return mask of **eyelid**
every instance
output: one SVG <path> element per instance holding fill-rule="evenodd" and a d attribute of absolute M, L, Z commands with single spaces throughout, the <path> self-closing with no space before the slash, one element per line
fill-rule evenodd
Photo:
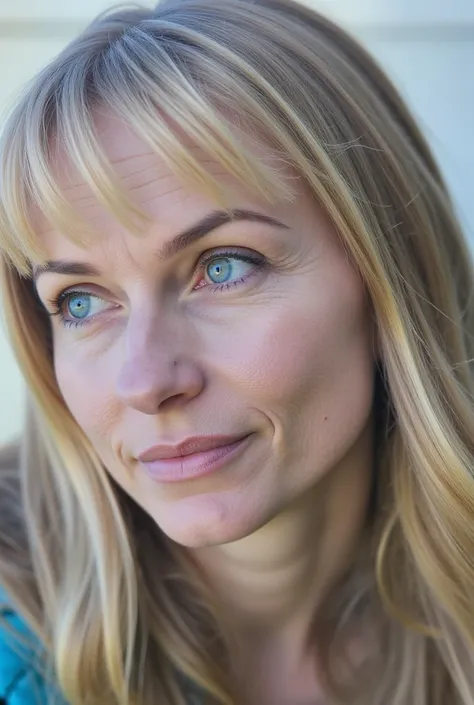
<path fill-rule="evenodd" d="M 257 251 L 246 248 L 239 248 L 225 247 L 223 248 L 214 248 L 203 253 L 199 258 L 194 269 L 195 275 L 200 276 L 208 264 L 221 258 L 226 258 L 248 263 L 259 269 L 264 269 L 270 266 L 270 262 L 266 257 Z"/>
<path fill-rule="evenodd" d="M 58 300 L 61 304 L 65 301 L 76 296 L 89 296 L 104 302 L 105 303 L 110 303 L 108 299 L 93 292 L 82 289 L 73 289 L 69 290 L 65 290 L 59 295 Z"/>
<path fill-rule="evenodd" d="M 106 296 L 102 295 L 93 289 L 94 285 L 84 284 L 79 284 L 77 285 L 72 285 L 64 289 L 60 290 L 58 294 L 46 298 L 46 301 L 50 306 L 55 307 L 58 303 L 62 303 L 68 296 L 76 294 L 77 295 L 89 295 L 105 301 L 110 301 Z"/>
<path fill-rule="evenodd" d="M 203 253 L 199 258 L 196 265 L 196 269 L 205 267 L 208 264 L 215 259 L 222 258 L 232 258 L 254 264 L 258 263 L 261 266 L 265 266 L 269 264 L 268 258 L 254 250 L 246 248 L 235 248 L 228 247 L 226 248 L 214 248 Z"/>

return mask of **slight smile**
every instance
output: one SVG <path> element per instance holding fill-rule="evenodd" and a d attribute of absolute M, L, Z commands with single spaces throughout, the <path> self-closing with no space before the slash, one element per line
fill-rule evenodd
<path fill-rule="evenodd" d="M 249 438 L 254 434 L 247 434 L 238 436 L 218 436 L 196 437 L 190 438 L 176 445 L 156 445 L 138 456 L 138 460 L 149 477 L 157 482 L 164 483 L 172 483 L 186 481 L 199 478 L 208 475 L 221 469 L 247 447 Z"/>

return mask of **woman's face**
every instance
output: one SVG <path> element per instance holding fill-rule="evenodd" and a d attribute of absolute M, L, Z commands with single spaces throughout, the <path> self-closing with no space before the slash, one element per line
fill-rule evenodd
<path fill-rule="evenodd" d="M 141 140 L 112 118 L 103 116 L 98 123 L 104 148 L 131 199 L 152 219 L 144 237 L 130 234 L 98 202 L 66 160 L 57 163 L 65 196 L 100 235 L 84 250 L 44 223 L 41 230 L 50 261 L 48 267 L 36 272 L 38 294 L 52 317 L 55 371 L 64 400 L 112 476 L 173 540 L 192 547 L 223 543 L 249 535 L 271 519 L 349 462 L 369 473 L 369 458 L 360 458 L 361 441 L 370 422 L 373 385 L 373 330 L 364 289 L 328 220 L 303 189 L 295 201 L 272 207 L 257 200 L 196 148 L 195 152 L 214 176 L 232 188 L 236 218 L 230 222 L 211 200 L 183 185 Z M 356 499 L 350 489 L 346 508 Z"/>

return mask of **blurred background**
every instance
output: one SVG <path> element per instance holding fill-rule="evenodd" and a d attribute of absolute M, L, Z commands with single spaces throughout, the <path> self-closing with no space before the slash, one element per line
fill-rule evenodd
<path fill-rule="evenodd" d="M 342 0 L 305 0 L 309 4 L 331 16 L 357 35 L 376 56 L 396 83 L 417 117 L 437 156 L 455 200 L 459 216 L 473 245 L 474 239 L 474 0 Z M 0 130 L 3 117 L 24 83 L 51 58 L 96 14 L 113 4 L 115 0 L 0 0 Z M 23 402 L 23 384 L 0 323 L 0 444 L 19 431 L 22 422 Z M 143 0 L 144 5 L 154 4 Z"/>

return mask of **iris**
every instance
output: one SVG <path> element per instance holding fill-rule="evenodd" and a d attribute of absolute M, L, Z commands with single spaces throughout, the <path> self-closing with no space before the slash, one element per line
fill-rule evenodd
<path fill-rule="evenodd" d="M 74 318 L 82 319 L 86 317 L 90 312 L 91 306 L 91 295 L 86 294 L 75 295 L 71 296 L 67 304 L 68 311 L 70 315 Z"/>
<path fill-rule="evenodd" d="M 208 275 L 212 281 L 212 282 L 216 284 L 226 282 L 230 278 L 232 273 L 232 269 L 231 260 L 228 258 L 220 258 L 218 259 L 214 259 L 212 263 L 208 265 L 207 270 Z"/>

